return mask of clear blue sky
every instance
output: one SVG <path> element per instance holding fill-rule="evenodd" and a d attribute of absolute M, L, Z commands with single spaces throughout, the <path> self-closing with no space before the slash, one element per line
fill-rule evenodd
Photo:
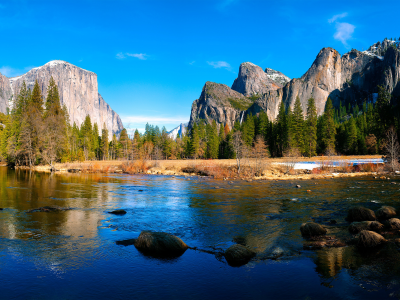
<path fill-rule="evenodd" d="M 264 68 L 269 67 L 280 71 L 292 78 L 301 76 L 310 66 L 321 48 L 331 46 L 343 54 L 353 48 L 364 50 L 374 43 L 385 38 L 400 37 L 397 13 L 400 9 L 400 1 L 269 1 L 236 0 L 136 1 L 10 1 L 0 0 L 0 72 L 8 76 L 20 75 L 30 69 L 55 59 L 64 60 L 98 74 L 99 93 L 121 117 L 126 127 L 143 129 L 146 122 L 172 129 L 182 122 L 188 121 L 192 102 L 199 97 L 204 83 L 210 81 L 231 85 L 236 76 L 241 62 L 250 61 Z"/>

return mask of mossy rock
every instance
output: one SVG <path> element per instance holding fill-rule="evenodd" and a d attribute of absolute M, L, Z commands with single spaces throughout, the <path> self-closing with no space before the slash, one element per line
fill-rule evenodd
<path fill-rule="evenodd" d="M 380 208 L 376 211 L 376 217 L 381 220 L 387 220 L 392 218 L 396 216 L 396 209 L 390 206 L 384 206 Z"/>
<path fill-rule="evenodd" d="M 325 228 L 318 224 L 313 222 L 309 222 L 307 223 L 303 223 L 300 228 L 301 233 L 303 237 L 313 237 L 318 236 L 325 235 L 327 231 Z"/>
<path fill-rule="evenodd" d="M 357 238 L 357 245 L 361 248 L 372 248 L 380 245 L 386 242 L 386 240 L 384 237 L 377 233 L 372 231 L 362 230 L 364 231 L 361 231 Z"/>
<path fill-rule="evenodd" d="M 371 221 L 375 221 L 376 219 L 375 212 L 370 209 L 365 208 L 360 206 L 356 207 L 351 208 L 348 212 L 348 215 L 346 219 L 348 222 L 352 222 Z"/>
<path fill-rule="evenodd" d="M 248 248 L 244 246 L 239 244 L 235 244 L 230 247 L 226 250 L 224 254 L 225 258 L 230 265 L 234 266 L 238 266 L 246 264 L 251 258 L 255 256 L 256 253 Z"/>
<path fill-rule="evenodd" d="M 356 234 L 362 231 L 362 230 L 366 230 L 378 232 L 382 230 L 384 227 L 385 226 L 377 221 L 363 221 L 361 222 L 354 222 L 350 224 L 349 228 L 349 232 L 355 234 Z"/>
<path fill-rule="evenodd" d="M 189 247 L 179 238 L 173 235 L 167 233 L 161 232 L 142 231 L 138 238 L 136 239 L 134 244 L 137 249 L 143 253 L 153 256 L 179 256 L 183 254 Z"/>
<path fill-rule="evenodd" d="M 390 219 L 385 222 L 387 226 L 388 226 L 390 230 L 400 230 L 400 220 L 397 218 L 392 218 Z"/>

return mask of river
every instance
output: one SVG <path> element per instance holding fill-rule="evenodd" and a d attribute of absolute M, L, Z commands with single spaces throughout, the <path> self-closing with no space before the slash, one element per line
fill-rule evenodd
<path fill-rule="evenodd" d="M 225 181 L 196 177 L 191 178 L 149 175 L 63 174 L 52 174 L 13 170 L 4 167 L 0 169 L 1 184 L 0 189 L 0 275 L 1 283 L 0 294 L 2 299 L 251 299 L 259 298 L 276 299 L 395 299 L 400 297 L 400 255 L 393 245 L 368 252 L 361 252 L 353 246 L 312 251 L 303 249 L 303 241 L 299 229 L 301 223 L 312 220 L 326 226 L 329 235 L 342 236 L 348 235 L 345 217 L 348 209 L 356 203 L 375 210 L 385 204 L 399 208 L 400 180 L 394 176 L 389 180 L 366 177 L 289 181 Z M 142 230 L 164 231 L 178 236 L 190 246 L 205 250 L 214 254 L 189 249 L 182 256 L 172 259 L 161 259 L 144 256 L 133 246 L 116 245 L 119 240 L 136 238 Z M 235 242 L 243 243 L 257 252 L 257 257 L 244 266 L 231 268 L 220 254 Z M 45 205 L 55 205 L 72 209 L 64 212 L 26 212 Z M 128 214 L 117 216 L 107 213 L 115 209 L 125 209 Z M 330 225 L 330 220 L 336 220 L 338 224 Z"/>

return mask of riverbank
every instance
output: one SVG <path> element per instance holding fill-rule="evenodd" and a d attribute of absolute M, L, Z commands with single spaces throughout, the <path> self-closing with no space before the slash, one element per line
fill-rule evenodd
<path fill-rule="evenodd" d="M 381 162 L 381 156 L 376 155 L 374 156 L 340 156 L 324 157 L 302 158 L 279 158 L 259 160 L 251 159 L 245 159 L 241 161 L 241 171 L 238 175 L 237 168 L 237 161 L 233 159 L 227 160 L 163 160 L 109 161 L 90 161 L 71 163 L 55 164 L 55 173 L 105 173 L 128 174 L 144 174 L 178 176 L 205 176 L 217 179 L 230 180 L 268 180 L 319 179 L 341 177 L 351 177 L 369 175 L 380 177 L 387 176 L 388 172 L 385 167 Z M 42 166 L 35 166 L 34 170 L 40 172 L 52 172 L 51 167 L 47 165 Z M 25 167 L 16 167 L 23 170 Z"/>

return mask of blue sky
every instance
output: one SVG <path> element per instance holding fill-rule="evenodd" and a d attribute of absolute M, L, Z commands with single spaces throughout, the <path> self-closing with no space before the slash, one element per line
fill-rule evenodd
<path fill-rule="evenodd" d="M 280 71 L 292 78 L 301 76 L 310 66 L 322 47 L 331 47 L 343 54 L 354 48 L 365 51 L 371 44 L 387 37 L 400 37 L 399 25 L 394 13 L 400 10 L 400 1 L 386 1 L 382 4 L 375 1 L 264 1 L 242 0 L 130 1 L 18 1 L 0 1 L 0 72 L 8 76 L 18 76 L 33 67 L 42 65 L 51 60 L 64 60 L 98 74 L 99 93 L 121 117 L 126 127 L 143 129 L 146 122 L 165 127 L 170 130 L 189 119 L 192 102 L 199 97 L 204 83 L 210 81 L 231 85 L 236 77 L 241 62 L 250 61 L 264 68 L 269 67 Z"/>

